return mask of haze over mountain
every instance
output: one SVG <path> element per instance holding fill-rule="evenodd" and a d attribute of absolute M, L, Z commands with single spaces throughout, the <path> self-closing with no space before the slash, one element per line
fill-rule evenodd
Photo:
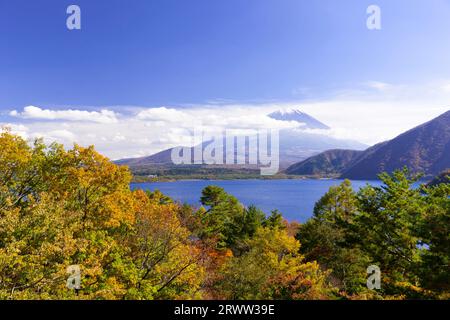
<path fill-rule="evenodd" d="M 363 150 L 368 146 L 357 141 L 340 139 L 334 138 L 326 133 L 331 128 L 320 121 L 298 109 L 282 109 L 267 115 L 272 118 L 281 121 L 293 121 L 298 123 L 298 127 L 291 129 L 286 129 L 280 130 L 280 165 L 285 168 L 292 164 L 329 149 L 338 149 L 336 148 Z"/>
<path fill-rule="evenodd" d="M 140 165 L 163 164 L 167 164 L 172 163 L 171 157 L 171 153 L 173 148 L 170 148 L 146 157 L 129 158 L 121 159 L 113 162 L 117 163 L 115 164 L 123 165 L 127 165 L 131 167 Z"/>
<path fill-rule="evenodd" d="M 410 130 L 389 141 L 383 142 L 373 146 L 362 152 L 347 150 L 330 150 L 302 161 L 289 167 L 285 172 L 289 174 L 314 174 L 318 175 L 339 174 L 342 178 L 357 179 L 376 179 L 380 172 L 391 172 L 406 166 L 414 172 L 429 175 L 436 175 L 450 167 L 450 110 L 432 120 Z"/>
<path fill-rule="evenodd" d="M 326 134 L 326 130 L 330 130 L 330 127 L 309 115 L 297 109 L 281 109 L 267 115 L 271 118 L 280 121 L 298 122 L 298 126 L 293 128 L 280 130 L 279 136 L 280 138 L 279 144 L 280 168 L 286 168 L 290 165 L 326 150 L 340 148 L 364 150 L 367 145 L 351 140 L 336 139 Z M 132 168 L 135 166 L 141 166 L 158 164 L 159 165 L 172 165 L 171 154 L 173 147 L 146 157 L 123 159 L 116 161 L 116 163 L 130 166 Z"/>

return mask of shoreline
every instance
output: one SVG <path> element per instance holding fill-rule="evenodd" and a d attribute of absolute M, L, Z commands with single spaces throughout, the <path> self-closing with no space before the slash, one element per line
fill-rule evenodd
<path fill-rule="evenodd" d="M 133 176 L 133 179 L 131 183 L 143 183 L 166 182 L 189 181 L 228 181 L 251 180 L 261 180 L 265 181 L 278 180 L 331 180 L 335 179 L 338 180 L 342 180 L 338 177 L 323 177 L 301 176 L 280 176 L 276 175 L 271 177 L 264 176 L 260 177 L 256 176 L 252 177 L 241 177 L 243 178 L 235 177 L 221 177 L 199 178 L 186 178 L 182 177 L 178 178 L 174 177 L 170 177 L 164 178 L 166 177 L 145 180 L 147 179 L 143 178 L 142 181 L 136 180 L 136 177 Z"/>
<path fill-rule="evenodd" d="M 255 177 L 247 178 L 178 178 L 180 179 L 174 178 L 161 179 L 150 181 L 137 181 L 131 180 L 130 184 L 160 183 L 190 182 L 211 181 L 211 182 L 218 181 L 272 181 L 295 180 L 314 180 L 321 181 L 336 180 L 343 181 L 347 178 L 333 177 L 327 177 L 319 178 L 315 177 L 297 176 L 292 176 L 288 178 L 277 177 L 275 178 L 259 178 Z M 380 179 L 349 179 L 351 182 L 356 181 L 380 181 Z M 419 179 L 417 182 L 421 184 L 425 184 L 430 182 L 430 179 Z"/>
<path fill-rule="evenodd" d="M 281 178 L 269 179 L 247 178 L 238 179 L 234 178 L 228 179 L 213 178 L 209 179 L 169 179 L 165 180 L 145 181 L 133 181 L 129 184 L 136 184 L 157 183 L 164 183 L 187 182 L 196 182 L 207 181 L 211 182 L 220 181 L 220 182 L 227 181 L 280 181 L 293 180 L 316 181 L 329 181 L 331 180 L 344 181 L 345 179 L 337 177 L 331 178 L 293 178 L 285 179 Z M 381 181 L 378 179 L 355 179 L 349 181 Z M 418 181 L 421 182 L 423 181 Z"/>

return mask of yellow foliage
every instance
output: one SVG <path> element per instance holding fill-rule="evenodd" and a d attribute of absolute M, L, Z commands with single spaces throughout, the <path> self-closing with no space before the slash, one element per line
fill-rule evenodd
<path fill-rule="evenodd" d="M 179 206 L 175 204 L 162 204 L 156 199 L 152 199 L 143 192 L 131 192 L 129 185 L 132 176 L 126 167 L 117 166 L 95 151 L 93 147 L 85 148 L 76 145 L 68 152 L 60 145 L 54 144 L 48 147 L 38 140 L 31 147 L 21 138 L 5 131 L 0 134 L 0 254 L 0 299 L 117 299 L 190 298 L 199 297 L 198 292 L 204 272 L 199 263 L 200 251 L 190 237 L 190 232 L 182 226 L 178 218 Z M 78 265 L 81 271 L 81 290 L 69 290 L 66 286 L 67 266 Z"/>

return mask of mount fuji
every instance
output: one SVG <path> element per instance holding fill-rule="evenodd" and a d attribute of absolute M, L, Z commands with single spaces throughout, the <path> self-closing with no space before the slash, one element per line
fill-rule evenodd
<path fill-rule="evenodd" d="M 330 129 L 330 127 L 324 124 L 318 120 L 307 114 L 297 109 L 281 109 L 268 115 L 272 119 L 284 121 L 294 121 L 303 124 L 303 128 L 316 129 Z"/>
<path fill-rule="evenodd" d="M 270 118 L 281 121 L 297 122 L 298 126 L 294 128 L 280 130 L 280 167 L 286 167 L 293 163 L 300 161 L 324 151 L 332 149 L 344 149 L 363 150 L 369 146 L 354 140 L 346 140 L 334 138 L 327 134 L 325 130 L 330 130 L 331 128 L 317 119 L 298 109 L 282 109 L 268 114 Z M 312 132 L 311 131 L 305 129 L 320 129 L 324 131 Z"/>
<path fill-rule="evenodd" d="M 280 130 L 279 135 L 279 143 L 280 169 L 284 169 L 293 164 L 330 149 L 342 149 L 365 150 L 368 146 L 357 141 L 337 139 L 325 134 L 330 127 L 311 116 L 297 109 L 281 109 L 267 115 L 268 117 L 280 121 L 298 122 L 298 126 L 293 128 Z M 171 159 L 171 155 L 172 149 L 168 149 L 146 157 L 129 159 L 122 159 L 115 162 L 119 164 L 128 165 L 132 170 L 144 167 L 154 167 L 155 165 L 174 166 Z M 309 129 L 322 129 L 313 133 Z"/>

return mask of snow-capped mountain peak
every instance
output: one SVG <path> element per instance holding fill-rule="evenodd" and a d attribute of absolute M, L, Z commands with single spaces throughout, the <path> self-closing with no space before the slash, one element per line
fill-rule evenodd
<path fill-rule="evenodd" d="M 330 127 L 324 124 L 318 120 L 307 114 L 298 109 L 289 108 L 287 109 L 281 109 L 269 114 L 268 116 L 273 119 L 283 121 L 295 121 L 301 123 L 303 128 L 318 129 L 330 129 Z"/>

